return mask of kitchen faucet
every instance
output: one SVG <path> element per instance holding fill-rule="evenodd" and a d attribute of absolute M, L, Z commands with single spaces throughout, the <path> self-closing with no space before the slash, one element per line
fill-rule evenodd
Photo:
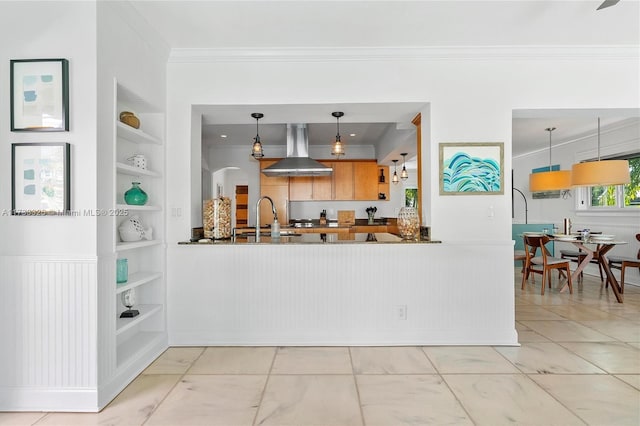
<path fill-rule="evenodd" d="M 263 196 L 257 201 L 256 208 L 256 232 L 255 241 L 260 243 L 260 204 L 263 199 L 268 199 L 271 204 L 272 210 L 274 217 L 274 228 L 271 230 L 273 235 L 276 226 L 280 227 L 279 226 L 277 217 L 277 213 L 275 205 L 272 199 L 268 196 Z"/>

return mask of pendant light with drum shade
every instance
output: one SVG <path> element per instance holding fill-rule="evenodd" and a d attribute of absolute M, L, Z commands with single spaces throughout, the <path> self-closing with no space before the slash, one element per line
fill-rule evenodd
<path fill-rule="evenodd" d="M 628 160 L 600 160 L 600 118 L 598 118 L 598 156 L 597 161 L 591 161 L 574 164 L 572 167 L 572 185 L 577 186 L 606 186 L 627 184 L 630 183 L 630 173 Z"/>
<path fill-rule="evenodd" d="M 344 145 L 341 141 L 341 137 L 339 131 L 339 119 L 344 116 L 344 112 L 332 112 L 332 116 L 336 118 L 337 124 L 337 133 L 334 142 L 332 146 L 331 155 L 335 156 L 338 160 L 342 155 L 345 155 Z"/>
<path fill-rule="evenodd" d="M 394 164 L 394 173 L 392 177 L 392 183 L 397 185 L 398 184 L 400 180 L 397 173 L 397 164 L 398 160 L 396 159 L 392 160 L 392 161 Z"/>
<path fill-rule="evenodd" d="M 256 121 L 256 137 L 254 138 L 254 142 L 252 147 L 252 151 L 251 155 L 257 159 L 264 157 L 264 153 L 262 147 L 258 130 L 258 123 L 259 119 L 263 118 L 265 114 L 259 113 L 252 113 L 251 115 Z"/>
<path fill-rule="evenodd" d="M 547 171 L 529 174 L 529 191 L 534 192 L 555 191 L 568 189 L 572 186 L 571 177 L 571 171 L 559 170 L 553 171 L 552 168 L 551 152 L 552 146 L 552 132 L 557 129 L 554 127 L 551 127 L 544 129 L 549 132 L 549 170 Z"/>
<path fill-rule="evenodd" d="M 408 178 L 408 173 L 406 169 L 406 157 L 407 153 L 401 153 L 401 155 L 403 158 L 403 167 L 400 175 L 400 179 L 405 182 Z"/>

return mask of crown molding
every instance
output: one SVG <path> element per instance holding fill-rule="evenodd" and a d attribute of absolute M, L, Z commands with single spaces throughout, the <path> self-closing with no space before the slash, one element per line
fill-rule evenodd
<path fill-rule="evenodd" d="M 636 151 L 638 144 L 638 138 L 635 137 L 628 141 L 618 141 L 617 143 L 608 145 L 602 148 L 606 151 L 604 156 L 618 153 L 623 154 Z M 636 117 L 631 117 L 601 128 L 600 132 L 601 136 L 632 127 L 634 128 L 638 127 L 640 118 Z M 597 138 L 597 129 L 594 127 L 592 131 L 582 133 L 560 143 L 553 145 L 553 149 L 567 145 L 579 143 L 581 147 L 587 139 Z M 512 156 L 512 160 L 525 158 L 536 155 L 542 152 L 548 152 L 550 148 L 547 147 Z M 576 153 L 576 158 L 582 160 L 595 157 L 597 153 L 597 149 L 591 148 L 585 151 L 580 151 Z"/>
<path fill-rule="evenodd" d="M 491 59 L 504 60 L 523 59 L 527 60 L 558 59 L 624 60 L 640 58 L 640 45 L 590 46 L 533 46 L 456 46 L 398 47 L 318 47 L 294 48 L 172 48 L 169 58 L 169 63 L 245 62 L 284 62 L 355 61 L 406 60 L 482 60 Z"/>

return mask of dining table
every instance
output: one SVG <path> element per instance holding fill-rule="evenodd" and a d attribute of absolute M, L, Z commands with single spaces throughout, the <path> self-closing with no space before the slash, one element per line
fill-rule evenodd
<path fill-rule="evenodd" d="M 623 304 L 623 291 L 617 279 L 611 270 L 607 259 L 606 254 L 617 245 L 627 244 L 626 241 L 615 240 L 615 238 L 606 238 L 599 235 L 593 235 L 584 240 L 579 236 L 552 236 L 553 240 L 559 242 L 569 242 L 586 254 L 572 274 L 571 279 L 576 283 L 580 274 L 589 263 L 595 258 L 597 259 L 599 264 L 605 272 L 606 278 L 605 282 L 611 285 L 612 290 L 618 302 Z M 568 283 L 561 288 L 560 292 L 565 292 L 568 288 Z"/>

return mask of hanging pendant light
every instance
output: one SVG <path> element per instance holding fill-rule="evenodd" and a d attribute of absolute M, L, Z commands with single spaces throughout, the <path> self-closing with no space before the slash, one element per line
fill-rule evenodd
<path fill-rule="evenodd" d="M 344 112 L 332 112 L 332 116 L 336 118 L 337 124 L 337 133 L 334 142 L 332 146 L 331 155 L 332 155 L 339 159 L 341 155 L 345 155 L 344 145 L 341 141 L 341 137 L 339 131 L 339 119 L 344 116 Z"/>
<path fill-rule="evenodd" d="M 401 155 L 403 158 L 403 167 L 400 175 L 400 179 L 404 181 L 406 181 L 408 178 L 408 173 L 406 169 L 406 157 L 407 153 L 401 153 Z"/>
<path fill-rule="evenodd" d="M 392 183 L 394 184 L 398 184 L 400 180 L 399 179 L 397 172 L 397 164 L 398 160 L 396 159 L 392 160 L 392 161 L 394 164 L 394 173 L 392 177 Z"/>
<path fill-rule="evenodd" d="M 252 151 L 251 155 L 257 159 L 264 157 L 264 154 L 258 130 L 258 123 L 259 119 L 263 118 L 265 114 L 259 113 L 252 113 L 251 115 L 256 121 L 256 137 L 254 138 L 254 142 L 252 147 Z"/>
<path fill-rule="evenodd" d="M 557 128 L 553 127 L 549 127 L 549 128 L 544 129 L 549 132 L 549 170 L 544 172 L 534 173 L 530 174 L 529 179 L 529 189 L 531 192 L 552 191 L 556 191 L 571 188 L 571 172 L 569 171 L 560 170 L 552 171 L 552 164 L 551 154 L 552 144 L 552 132 Z"/>
<path fill-rule="evenodd" d="M 600 118 L 598 118 L 598 154 L 597 161 L 592 161 L 579 163 L 572 165 L 572 184 L 575 186 L 605 186 L 626 184 L 630 183 L 630 177 L 629 164 L 627 160 L 600 160 Z"/>

